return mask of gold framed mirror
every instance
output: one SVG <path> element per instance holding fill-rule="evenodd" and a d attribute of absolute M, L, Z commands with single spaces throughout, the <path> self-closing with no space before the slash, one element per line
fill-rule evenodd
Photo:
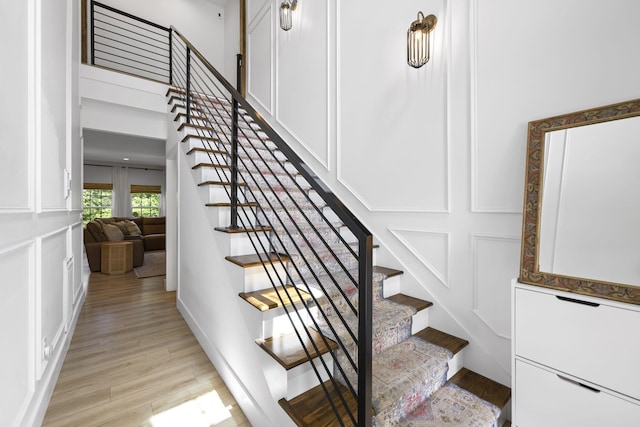
<path fill-rule="evenodd" d="M 521 259 L 519 281 L 523 283 L 609 299 L 625 303 L 640 304 L 640 194 L 635 188 L 640 178 L 640 99 L 633 100 L 529 122 L 528 131 Z"/>

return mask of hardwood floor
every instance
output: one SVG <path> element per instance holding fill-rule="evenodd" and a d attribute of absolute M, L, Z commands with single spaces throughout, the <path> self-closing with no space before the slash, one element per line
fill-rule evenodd
<path fill-rule="evenodd" d="M 42 426 L 147 426 L 151 427 L 194 426 L 251 426 L 201 348 L 175 306 L 175 292 L 164 292 L 163 276 L 143 279 L 138 279 L 132 271 L 122 276 L 108 276 L 97 273 L 91 273 L 86 301 L 83 308 Z"/>

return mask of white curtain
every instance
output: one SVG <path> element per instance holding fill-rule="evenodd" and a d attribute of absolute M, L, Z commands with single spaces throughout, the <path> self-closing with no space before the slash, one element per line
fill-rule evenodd
<path fill-rule="evenodd" d="M 113 187 L 112 216 L 131 217 L 131 201 L 129 180 L 127 167 L 113 166 Z"/>

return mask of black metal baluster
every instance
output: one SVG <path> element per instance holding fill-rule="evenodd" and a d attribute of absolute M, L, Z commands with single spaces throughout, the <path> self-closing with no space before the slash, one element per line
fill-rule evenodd
<path fill-rule="evenodd" d="M 190 94 L 191 78 L 191 49 L 187 46 L 187 51 L 186 78 L 186 115 L 187 113 L 186 121 L 188 125 L 190 122 L 190 116 L 191 98 Z"/>
<path fill-rule="evenodd" d="M 359 327 L 358 332 L 358 425 L 364 427 L 370 427 L 372 424 L 372 386 L 371 382 L 372 376 L 372 310 L 373 306 L 372 283 L 372 236 L 368 235 L 360 239 L 359 250 L 359 293 L 358 316 Z"/>
<path fill-rule="evenodd" d="M 90 5 L 90 10 L 91 32 L 91 65 L 95 65 L 95 33 L 94 12 L 94 2 L 95 1 L 91 0 Z"/>
<path fill-rule="evenodd" d="M 173 86 L 173 64 L 172 66 L 173 58 L 173 50 L 172 46 L 173 38 L 173 32 L 170 28 L 169 31 L 168 49 L 169 57 L 169 84 Z"/>
<path fill-rule="evenodd" d="M 232 119 L 232 138 L 230 170 L 231 174 L 231 221 L 230 228 L 234 229 L 238 228 L 237 221 L 238 211 L 238 172 L 237 168 L 238 160 L 238 129 L 239 107 L 237 99 L 233 96 Z M 242 71 L 242 55 L 237 53 L 237 65 L 236 69 L 237 77 L 237 89 L 240 94 L 242 91 L 241 73 Z"/>

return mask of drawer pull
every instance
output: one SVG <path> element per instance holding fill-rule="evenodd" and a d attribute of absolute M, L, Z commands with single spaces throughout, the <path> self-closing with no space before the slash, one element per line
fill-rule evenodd
<path fill-rule="evenodd" d="M 565 377 L 558 374 L 556 374 L 558 378 L 565 381 L 570 383 L 587 389 L 591 391 L 596 393 L 600 393 L 600 390 L 597 389 L 579 382 Z"/>
<path fill-rule="evenodd" d="M 598 307 L 601 305 L 600 304 L 592 302 L 575 299 L 556 295 L 556 298 L 563 301 L 575 303 L 584 305 L 592 307 Z"/>

